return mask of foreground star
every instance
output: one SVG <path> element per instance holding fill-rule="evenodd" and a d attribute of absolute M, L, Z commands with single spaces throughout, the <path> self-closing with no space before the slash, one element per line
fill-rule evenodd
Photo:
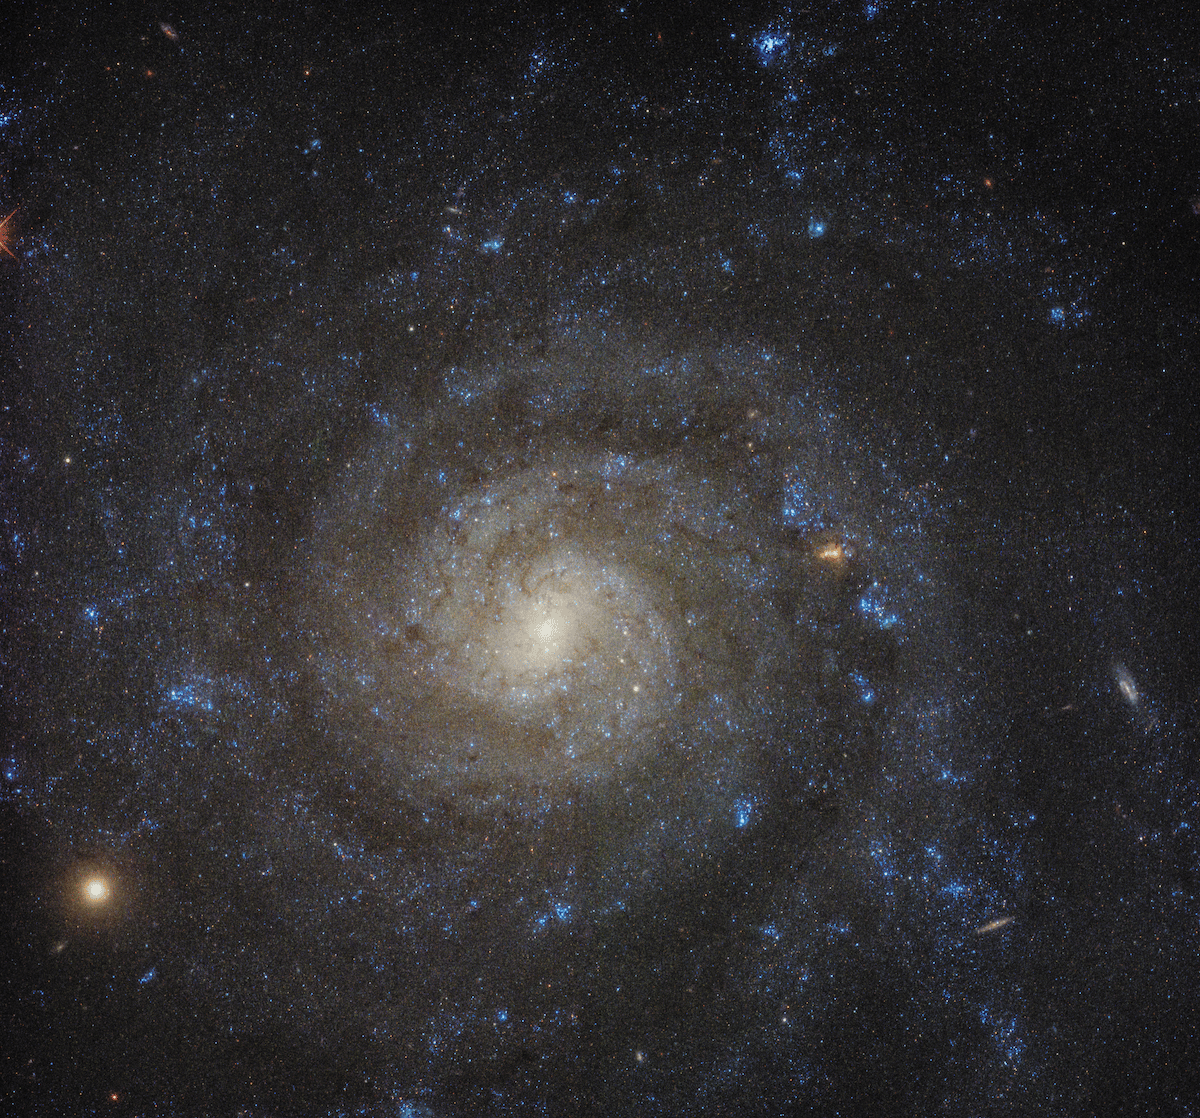
<path fill-rule="evenodd" d="M 11 235 L 7 228 L 10 221 L 16 214 L 17 209 L 13 209 L 0 223 L 0 249 L 14 259 L 17 258 L 9 246 Z"/>

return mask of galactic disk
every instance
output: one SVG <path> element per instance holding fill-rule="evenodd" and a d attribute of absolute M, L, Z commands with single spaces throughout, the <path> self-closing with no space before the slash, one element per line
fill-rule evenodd
<path fill-rule="evenodd" d="M 303 610 L 339 770 L 354 773 L 353 824 L 363 827 L 363 787 L 371 789 L 369 817 L 382 845 L 412 833 L 414 818 L 436 829 L 438 850 L 474 851 L 489 819 L 529 833 L 519 863 L 495 877 L 545 885 L 544 876 L 568 878 L 586 908 L 621 904 L 669 865 L 686 874 L 756 821 L 784 814 L 801 834 L 816 828 L 849 789 L 869 787 L 918 693 L 941 685 L 946 643 L 935 581 L 913 565 L 923 546 L 912 512 L 887 492 L 887 479 L 849 456 L 854 446 L 834 418 L 811 403 L 811 373 L 780 369 L 773 355 L 727 347 L 652 355 L 636 345 L 570 338 L 519 368 L 454 369 L 436 392 L 384 408 L 317 511 Z"/>

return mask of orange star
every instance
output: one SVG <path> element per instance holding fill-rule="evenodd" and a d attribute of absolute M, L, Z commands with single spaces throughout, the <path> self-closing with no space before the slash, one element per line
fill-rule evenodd
<path fill-rule="evenodd" d="M 18 207 L 9 213 L 0 223 L 0 249 L 16 260 L 16 256 L 9 246 L 11 234 L 7 229 L 8 224 L 17 211 Z"/>

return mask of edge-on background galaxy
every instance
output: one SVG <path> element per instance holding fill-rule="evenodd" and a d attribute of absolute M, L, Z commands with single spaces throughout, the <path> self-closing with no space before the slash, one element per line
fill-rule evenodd
<path fill-rule="evenodd" d="M 1195 89 L 1162 22 L 1108 24 L 1095 57 L 1067 59 L 1096 38 L 1055 7 L 1032 32 L 997 7 L 869 4 L 669 17 L 635 5 L 560 12 L 281 17 L 46 19 L 13 88 L 0 84 L 0 295 L 9 314 L 0 430 L 4 873 L 11 1010 L 0 1109 L 38 1115 L 307 1116 L 963 1114 L 1189 1113 L 1179 1072 L 1196 1013 L 1194 697 L 1177 639 L 1193 547 L 1170 384 L 1193 354 L 1174 339 L 1195 311 L 1143 282 L 1144 262 L 1176 259 L 1145 237 L 1147 199 L 1198 194 L 1164 172 Z"/>

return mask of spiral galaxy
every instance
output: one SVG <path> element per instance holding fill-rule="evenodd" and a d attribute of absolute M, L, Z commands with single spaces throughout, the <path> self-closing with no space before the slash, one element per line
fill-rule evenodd
<path fill-rule="evenodd" d="M 887 507 L 885 490 L 832 416 L 809 402 L 813 375 L 799 366 L 782 368 L 772 353 L 726 346 L 665 351 L 564 337 L 550 352 L 515 367 L 455 368 L 434 392 L 381 410 L 317 513 L 308 607 L 326 717 L 343 746 L 336 763 L 361 771 L 384 834 L 406 833 L 414 817 L 434 824 L 438 849 L 476 857 L 479 826 L 523 830 L 520 864 L 492 876 L 572 893 L 583 909 L 602 911 L 697 865 L 764 820 L 785 820 L 795 834 L 812 836 L 850 787 L 867 787 L 878 767 L 882 734 L 899 719 L 890 694 L 903 678 L 911 693 L 939 655 L 911 633 L 899 615 L 921 587 L 906 584 L 879 536 L 910 520 L 911 509 Z"/>
<path fill-rule="evenodd" d="M 395 1116 L 1175 1113 L 1194 1093 L 1200 806 L 1195 760 L 1194 436 L 1195 302 L 1194 20 L 1105 21 L 1077 5 L 891 4 L 599 5 L 305 9 L 149 23 L 118 5 L 39 10 L 0 88 L 0 301 L 9 322 L 0 435 L 0 810 L 6 926 L 5 1111 L 54 1118 L 74 1114 Z"/>

